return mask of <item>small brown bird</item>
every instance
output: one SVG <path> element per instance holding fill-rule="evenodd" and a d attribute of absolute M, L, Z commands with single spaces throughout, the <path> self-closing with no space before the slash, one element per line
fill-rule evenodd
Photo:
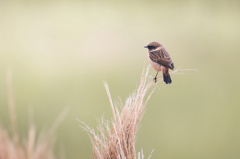
<path fill-rule="evenodd" d="M 157 73 L 154 79 L 156 84 L 157 80 L 157 76 L 159 71 L 162 71 L 163 75 L 163 81 L 167 84 L 171 84 L 172 82 L 169 72 L 169 68 L 173 70 L 174 69 L 174 65 L 168 53 L 165 49 L 160 43 L 156 42 L 152 42 L 145 46 L 143 47 L 148 48 L 148 58 L 151 65 L 157 72 Z"/>

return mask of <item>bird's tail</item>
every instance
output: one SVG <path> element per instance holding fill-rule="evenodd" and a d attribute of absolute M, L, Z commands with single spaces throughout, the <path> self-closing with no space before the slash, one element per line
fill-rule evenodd
<path fill-rule="evenodd" d="M 165 70 L 163 73 L 163 81 L 167 84 L 171 84 L 172 82 L 170 75 L 168 71 L 169 70 Z"/>
<path fill-rule="evenodd" d="M 167 75 L 163 74 L 163 81 L 167 84 L 171 84 L 172 82 L 171 78 L 169 74 Z"/>

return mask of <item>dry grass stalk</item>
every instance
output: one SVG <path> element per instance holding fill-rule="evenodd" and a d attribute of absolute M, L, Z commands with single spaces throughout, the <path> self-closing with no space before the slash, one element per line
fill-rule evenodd
<path fill-rule="evenodd" d="M 19 138 L 18 134 L 16 118 L 15 107 L 13 94 L 12 83 L 12 73 L 10 69 L 8 69 L 7 72 L 7 80 L 6 78 L 7 86 L 7 91 L 9 111 L 11 124 L 12 128 L 13 135 L 15 144 L 19 146 Z"/>
<path fill-rule="evenodd" d="M 54 149 L 53 148 L 55 139 L 54 137 L 54 133 L 59 125 L 65 117 L 68 111 L 69 110 L 63 110 L 63 111 L 56 120 L 49 131 L 47 133 L 41 132 L 38 138 L 37 136 L 37 132 L 35 126 L 31 123 L 28 133 L 28 138 L 22 141 L 19 139 L 19 135 L 17 129 L 17 118 L 16 118 L 14 102 L 12 87 L 12 79 L 11 70 L 8 70 L 7 75 L 7 85 L 8 93 L 9 111 L 11 119 L 11 123 L 13 134 L 13 139 L 9 136 L 7 130 L 0 126 L 0 159 L 55 159 L 54 153 Z"/>
<path fill-rule="evenodd" d="M 148 91 L 152 86 L 157 85 L 153 81 L 153 77 L 148 76 L 149 68 L 148 66 L 146 70 L 147 71 L 143 70 L 141 78 L 140 83 L 137 89 L 126 101 L 124 106 L 120 98 L 118 105 L 114 105 L 111 98 L 110 92 L 108 86 L 106 82 L 104 84 L 110 103 L 111 109 L 112 109 L 113 117 L 112 121 L 108 122 L 102 118 L 98 121 L 99 124 L 97 128 L 97 132 L 93 129 L 86 125 L 84 122 L 80 121 L 83 125 L 82 127 L 91 134 L 90 137 L 92 143 L 93 149 L 93 159 L 136 159 L 136 157 L 140 159 L 144 159 L 143 151 L 139 152 L 137 156 L 136 156 L 135 145 L 135 137 L 141 120 L 144 114 L 145 108 L 147 103 L 150 98 L 156 87 L 152 90 L 148 96 L 144 102 L 144 100 L 146 95 Z M 181 73 L 192 69 L 182 69 L 178 68 L 170 74 L 176 74 Z M 162 80 L 158 80 L 159 83 Z M 158 76 L 159 78 L 163 76 Z M 149 157 L 151 157 L 151 153 Z"/>

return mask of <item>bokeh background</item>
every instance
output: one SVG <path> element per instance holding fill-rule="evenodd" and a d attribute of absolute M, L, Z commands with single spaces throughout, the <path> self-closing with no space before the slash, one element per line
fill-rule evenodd
<path fill-rule="evenodd" d="M 18 126 L 22 138 L 27 137 L 29 109 L 33 109 L 35 123 L 38 131 L 49 128 L 58 115 L 67 107 L 71 110 L 56 132 L 56 154 L 64 150 L 66 159 L 91 158 L 91 145 L 88 135 L 79 125 L 77 118 L 92 127 L 97 125 L 96 119 L 104 115 L 107 120 L 111 120 L 111 111 L 107 96 L 102 81 L 107 81 L 114 101 L 117 101 L 118 95 L 124 101 L 138 85 L 143 67 L 148 65 L 146 50 L 142 47 L 153 41 L 157 41 L 163 44 L 171 56 L 176 67 L 195 69 L 199 70 L 188 72 L 192 75 L 172 75 L 173 84 L 167 85 L 160 83 L 149 102 L 137 136 L 136 148 L 138 152 L 142 148 L 146 157 L 154 150 L 152 158 L 177 159 L 227 159 L 235 159 L 240 158 L 240 77 L 239 73 L 240 43 L 240 2 L 236 0 L 207 0 L 179 1 L 175 0 L 165 1 L 110 1 L 106 0 L 102 1 L 15 1 L 0 1 L 0 124 L 10 130 L 6 91 L 6 68 L 11 68 L 13 75 L 13 84 L 16 107 Z M 153 77 L 156 73 L 151 67 L 150 73 Z"/>

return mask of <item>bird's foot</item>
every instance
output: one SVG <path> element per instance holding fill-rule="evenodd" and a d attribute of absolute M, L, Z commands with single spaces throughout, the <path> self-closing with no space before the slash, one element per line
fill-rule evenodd
<path fill-rule="evenodd" d="M 157 82 L 157 78 L 156 77 L 153 79 L 155 84 Z"/>

